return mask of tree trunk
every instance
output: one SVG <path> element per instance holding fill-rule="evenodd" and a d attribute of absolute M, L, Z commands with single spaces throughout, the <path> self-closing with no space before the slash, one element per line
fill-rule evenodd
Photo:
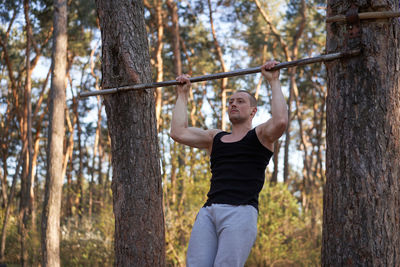
<path fill-rule="evenodd" d="M 172 26 L 171 29 L 173 36 L 173 43 L 172 43 L 174 58 L 174 73 L 177 77 L 178 76 L 182 74 L 182 67 L 180 45 L 179 23 L 178 10 L 177 4 L 172 0 L 167 0 L 166 4 L 167 4 L 169 10 L 171 15 Z"/>
<path fill-rule="evenodd" d="M 66 172 L 67 183 L 66 187 L 66 191 L 67 197 L 66 195 L 65 213 L 65 217 L 67 218 L 71 218 L 73 214 L 72 210 L 73 204 L 73 193 L 72 176 L 73 168 L 72 170 L 73 165 L 72 162 L 69 162 L 68 167 L 68 172 Z"/>
<path fill-rule="evenodd" d="M 286 128 L 285 135 L 284 157 L 284 166 L 283 179 L 284 183 L 288 183 L 289 177 L 289 148 L 291 140 L 291 136 L 290 132 L 291 128 L 291 123 L 293 118 L 292 113 L 293 90 L 296 81 L 295 80 L 296 68 L 292 68 L 288 70 L 290 83 L 289 87 L 288 108 L 288 124 Z"/>
<path fill-rule="evenodd" d="M 171 17 L 172 26 L 171 31 L 173 35 L 173 41 L 172 45 L 174 58 L 174 74 L 177 76 L 182 74 L 182 65 L 180 43 L 180 36 L 179 23 L 178 8 L 177 3 L 173 0 L 167 0 L 166 4 L 167 4 Z M 179 185 L 178 176 L 179 170 L 181 166 L 182 161 L 179 159 L 185 157 L 185 151 L 182 144 L 174 143 L 173 146 L 173 153 L 171 150 L 171 155 L 173 159 L 171 161 L 171 200 L 172 204 L 176 204 Z"/>
<path fill-rule="evenodd" d="M 67 181 L 66 190 L 67 197 L 66 195 L 66 203 L 65 216 L 68 218 L 72 216 L 73 196 L 72 174 L 73 168 L 73 164 L 72 160 L 73 156 L 74 140 L 74 128 L 77 120 L 76 116 L 72 115 L 74 117 L 72 123 L 70 118 L 70 114 L 67 107 L 66 112 L 66 120 L 69 133 L 69 137 L 66 146 L 66 151 L 64 155 L 62 174 L 63 178 L 66 174 Z M 77 104 L 75 97 L 73 100 L 73 107 Z M 69 172 L 66 171 L 69 166 Z"/>
<path fill-rule="evenodd" d="M 111 141 L 113 172 L 113 178 L 112 185 L 115 221 L 115 266 L 165 266 L 165 245 L 161 179 L 159 161 L 159 154 L 155 113 L 154 90 L 141 90 L 110 95 L 104 98 Z M 142 1 L 136 0 L 132 1 L 124 0 L 115 1 L 97 0 L 96 4 L 101 26 L 102 40 L 102 62 L 103 88 L 113 87 L 139 83 L 151 83 L 150 59 L 148 50 L 147 35 L 145 27 Z"/>
<path fill-rule="evenodd" d="M 52 55 L 53 67 L 51 85 L 49 115 L 49 124 L 47 160 L 47 173 L 45 189 L 45 196 L 42 217 L 42 266 L 60 266 L 60 222 L 62 187 L 64 177 L 61 175 L 63 170 L 63 146 L 65 132 L 64 129 L 66 96 L 65 95 L 67 58 L 67 0 L 56 0 L 54 4 L 53 26 L 54 24 L 53 49 Z"/>
<path fill-rule="evenodd" d="M 30 227 L 32 224 L 32 218 L 33 200 L 32 175 L 32 123 L 31 116 L 32 112 L 31 107 L 31 64 L 30 57 L 31 43 L 30 28 L 31 26 L 29 18 L 29 0 L 24 0 L 24 11 L 26 23 L 26 33 L 27 38 L 26 45 L 26 76 L 24 96 L 24 104 L 22 122 L 21 127 L 23 146 L 25 149 L 25 155 L 23 155 L 23 164 L 21 180 L 21 189 L 20 212 L 21 251 L 21 266 L 28 266 L 28 244 L 27 240 Z"/>
<path fill-rule="evenodd" d="M 7 230 L 9 219 L 9 217 L 11 210 L 12 201 L 14 197 L 16 185 L 17 183 L 17 178 L 22 162 L 23 156 L 26 152 L 23 150 L 17 162 L 18 162 L 12 180 L 12 184 L 10 189 L 9 198 L 8 196 L 9 201 L 5 209 L 2 228 L 1 234 L 0 255 L 0 261 L 4 261 L 5 259 L 5 252 L 6 244 Z"/>
<path fill-rule="evenodd" d="M 274 149 L 273 160 L 274 164 L 273 173 L 270 180 L 271 183 L 277 183 L 278 179 L 278 174 L 279 168 L 278 170 L 279 157 L 278 157 L 280 149 L 281 143 L 280 141 L 276 141 L 274 144 Z"/>
<path fill-rule="evenodd" d="M 157 25 L 157 42 L 155 52 L 155 56 L 156 68 L 157 72 L 156 82 L 161 82 L 164 76 L 163 69 L 163 59 L 162 54 L 164 42 L 163 43 L 164 33 L 164 25 L 163 16 L 164 12 L 162 6 L 163 2 L 162 0 L 158 0 L 155 7 L 156 11 Z M 157 129 L 160 129 L 162 123 L 161 122 L 162 98 L 163 90 L 161 86 L 156 89 L 156 109 Z"/>
<path fill-rule="evenodd" d="M 79 111 L 78 113 L 79 104 L 79 100 L 77 104 L 73 106 L 74 111 L 74 115 L 76 119 L 77 134 L 78 142 L 79 167 L 77 173 L 76 195 L 77 199 L 75 201 L 77 204 L 77 211 L 79 220 L 81 220 L 84 212 L 84 201 L 83 180 L 83 156 L 82 135 L 82 129 L 80 124 Z"/>
<path fill-rule="evenodd" d="M 220 45 L 219 44 L 214 26 L 212 6 L 210 0 L 208 0 L 209 13 L 210 25 L 216 51 L 216 55 L 221 65 L 221 70 L 222 72 L 226 72 L 228 71 L 225 64 L 223 57 L 223 53 Z M 227 122 L 227 93 L 226 91 L 228 82 L 228 78 L 225 78 L 221 79 L 221 128 L 224 132 L 226 130 Z"/>
<path fill-rule="evenodd" d="M 400 188 L 399 183 L 400 167 L 400 28 L 397 19 L 377 20 L 361 21 L 360 37 L 361 55 L 355 58 L 334 61 L 327 64 L 328 78 L 327 117 L 327 178 L 324 195 L 322 266 L 400 266 Z M 327 25 L 327 53 L 344 50 L 346 24 L 335 24 Z M 386 1 L 354 1 L 356 5 L 362 5 L 359 12 L 377 10 L 398 10 L 398 1 L 390 0 Z M 348 1 L 328 0 L 328 16 L 346 13 L 349 6 Z M 357 45 L 357 39 L 353 41 L 347 40 L 348 48 L 352 48 L 353 44 Z"/>
<path fill-rule="evenodd" d="M 4 208 L 7 206 L 8 200 L 7 192 L 8 190 L 8 184 L 7 180 L 8 176 L 8 163 L 7 165 L 8 154 L 6 150 L 2 148 L 1 149 L 2 157 L 3 169 L 3 173 L 4 174 L 0 175 L 0 179 L 2 194 L 2 200 L 1 207 Z M 3 140 L 1 141 L 5 142 L 2 144 L 4 145 L 8 143 L 3 141 L 5 140 L 2 138 Z"/>
<path fill-rule="evenodd" d="M 95 135 L 95 139 L 93 147 L 92 161 L 92 165 L 90 171 L 91 177 L 89 183 L 89 196 L 88 211 L 88 215 L 90 219 L 92 219 L 93 209 L 93 205 L 94 183 L 96 171 L 96 160 L 98 153 L 99 149 L 99 143 L 101 128 L 101 109 L 102 111 L 100 100 L 98 103 L 98 108 L 97 125 Z"/>

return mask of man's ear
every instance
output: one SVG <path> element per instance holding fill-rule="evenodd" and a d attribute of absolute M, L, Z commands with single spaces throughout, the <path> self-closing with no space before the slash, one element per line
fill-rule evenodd
<path fill-rule="evenodd" d="M 254 107 L 251 113 L 251 116 L 254 117 L 257 111 L 257 107 Z"/>

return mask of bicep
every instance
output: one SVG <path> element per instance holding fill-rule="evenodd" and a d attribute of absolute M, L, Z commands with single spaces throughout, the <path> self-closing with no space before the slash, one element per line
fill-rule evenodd
<path fill-rule="evenodd" d="M 256 127 L 260 130 L 258 130 L 258 135 L 261 140 L 260 140 L 264 145 L 268 147 L 273 145 L 273 143 L 281 137 L 285 131 L 287 126 L 287 123 L 281 122 L 274 122 L 272 118 L 266 122 Z"/>
<path fill-rule="evenodd" d="M 178 134 L 180 135 L 175 136 L 171 136 L 174 140 L 182 144 L 197 148 L 205 149 L 209 149 L 211 147 L 215 134 L 219 131 L 215 130 L 206 130 L 199 128 L 191 127 L 187 127 Z"/>

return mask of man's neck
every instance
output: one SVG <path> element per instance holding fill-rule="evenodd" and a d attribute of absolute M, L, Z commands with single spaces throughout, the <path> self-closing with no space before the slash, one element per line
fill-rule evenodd
<path fill-rule="evenodd" d="M 252 129 L 252 125 L 251 121 L 247 121 L 247 122 L 239 124 L 232 124 L 232 135 L 237 136 L 241 136 L 245 134 Z"/>

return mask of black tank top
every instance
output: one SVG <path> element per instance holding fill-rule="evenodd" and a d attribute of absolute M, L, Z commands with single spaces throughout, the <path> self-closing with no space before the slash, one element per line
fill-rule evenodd
<path fill-rule="evenodd" d="M 212 175 L 210 188 L 207 201 L 204 206 L 209 206 L 214 203 L 236 205 L 253 205 L 258 211 L 258 197 L 264 183 L 265 177 L 265 170 L 273 153 L 261 144 L 257 136 L 254 128 L 247 133 L 246 136 L 237 142 L 225 143 L 221 141 L 222 136 L 229 134 L 228 132 L 220 132 L 214 137 L 210 159 L 211 163 L 211 171 Z"/>

